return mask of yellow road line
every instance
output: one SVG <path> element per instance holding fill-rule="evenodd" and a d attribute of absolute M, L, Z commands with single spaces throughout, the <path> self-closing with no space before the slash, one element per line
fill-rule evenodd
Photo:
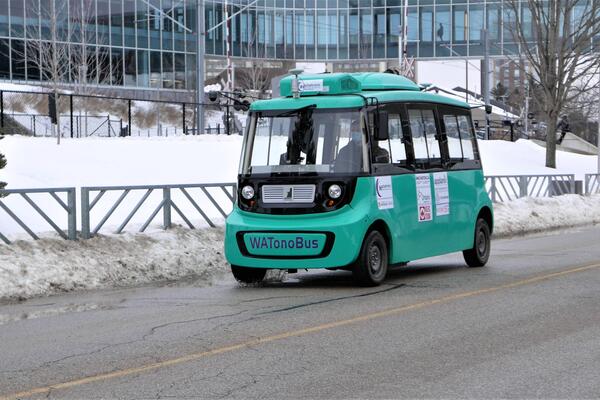
<path fill-rule="evenodd" d="M 237 344 L 221 347 L 211 350 L 195 353 L 142 366 L 124 369 L 51 385 L 11 394 L 0 398 L 0 400 L 18 399 L 39 394 L 45 394 L 51 391 L 70 388 L 100 381 L 128 376 L 197 360 L 203 358 L 280 340 L 319 332 L 397 314 L 466 298 L 495 292 L 500 290 L 513 288 L 555 278 L 574 273 L 600 268 L 600 263 L 595 263 L 557 272 L 546 274 L 493 287 L 459 293 L 372 313 L 366 314 L 352 318 L 323 324 L 298 330 L 290 331 L 274 335 L 254 339 Z"/>

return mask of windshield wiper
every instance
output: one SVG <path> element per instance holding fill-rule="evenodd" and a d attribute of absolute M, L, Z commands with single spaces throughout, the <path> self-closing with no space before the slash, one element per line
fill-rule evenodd
<path fill-rule="evenodd" d="M 311 104 L 300 108 L 288 111 L 278 114 L 274 115 L 273 118 L 287 116 L 304 111 L 313 109 L 317 107 L 317 105 L 315 104 Z"/>

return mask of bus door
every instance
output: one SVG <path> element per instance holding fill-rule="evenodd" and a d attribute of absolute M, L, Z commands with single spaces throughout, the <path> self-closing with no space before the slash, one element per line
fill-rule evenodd
<path fill-rule="evenodd" d="M 482 187 L 481 178 L 481 169 L 474 141 L 474 132 L 469 111 L 461 108 L 445 106 L 439 106 L 440 123 L 447 138 L 448 158 L 448 170 L 447 174 L 449 191 L 449 221 L 451 228 L 449 232 L 449 237 L 454 239 L 456 246 L 453 250 L 459 250 L 472 246 L 474 223 L 479 191 Z"/>
<path fill-rule="evenodd" d="M 444 209 L 445 203 L 439 201 L 444 195 L 443 186 L 433 184 L 437 179 L 444 176 L 444 159 L 440 142 L 444 140 L 436 113 L 436 105 L 426 104 L 407 104 L 405 110 L 407 121 L 406 125 L 410 132 L 414 159 L 414 173 L 409 184 L 410 190 L 406 192 L 404 201 L 412 204 L 412 211 L 407 217 L 412 227 L 409 241 L 412 246 L 412 253 L 415 258 L 421 258 L 441 254 L 447 251 L 448 243 L 449 218 Z"/>

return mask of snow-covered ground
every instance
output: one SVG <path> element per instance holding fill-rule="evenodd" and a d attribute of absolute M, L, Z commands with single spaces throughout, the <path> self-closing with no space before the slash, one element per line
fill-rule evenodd
<path fill-rule="evenodd" d="M 222 228 L 191 230 L 179 227 L 164 233 L 155 224 L 147 235 L 129 233 L 121 235 L 106 234 L 87 241 L 69 242 L 45 233 L 40 241 L 18 240 L 10 246 L 0 245 L 0 297 L 22 298 L 76 289 L 107 287 L 118 285 L 132 285 L 191 276 L 199 283 L 208 284 L 228 273 L 228 267 L 222 255 Z M 237 174 L 242 137 L 208 135 L 167 138 L 109 138 L 65 139 L 59 147 L 51 138 L 6 137 L 0 144 L 1 151 L 8 157 L 8 167 L 0 172 L 0 179 L 9 182 L 9 188 L 60 187 L 69 186 L 165 184 L 224 182 L 234 182 Z M 495 233 L 498 237 L 600 222 L 600 196 L 585 197 L 569 195 L 554 198 L 524 199 L 495 206 L 496 227 Z M 545 150 L 531 142 L 481 141 L 480 148 L 486 175 L 553 174 L 576 174 L 582 180 L 583 174 L 596 172 L 596 157 L 559 152 L 557 156 L 558 169 L 544 168 Z M 21 197 L 10 196 L 2 200 L 25 219 L 32 218 L 32 229 L 48 232 L 49 228 L 40 218 L 34 219 L 31 209 Z M 131 195 L 122 203 L 123 210 L 115 212 L 115 220 L 107 221 L 107 229 L 118 225 L 140 197 Z M 0 210 L 0 230 L 13 239 L 20 239 L 19 228 Z M 57 207 L 52 208 L 52 199 L 47 195 L 47 200 L 39 199 L 43 208 L 48 205 L 51 214 L 60 212 Z M 97 207 L 107 210 L 115 198 L 107 195 Z M 141 210 L 139 218 L 132 221 L 132 226 L 139 225 L 148 215 L 148 210 Z M 210 205 L 205 198 L 200 205 Z M 174 223 L 182 223 L 175 217 Z M 210 216 L 217 215 L 215 209 Z"/>

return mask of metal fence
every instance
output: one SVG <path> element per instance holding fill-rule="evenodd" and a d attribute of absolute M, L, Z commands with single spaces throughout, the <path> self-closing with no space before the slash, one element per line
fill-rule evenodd
<path fill-rule="evenodd" d="M 119 186 L 89 187 L 81 187 L 81 237 L 87 239 L 98 233 L 110 219 L 110 226 L 116 226 L 113 233 L 121 233 L 138 213 L 147 215 L 139 227 L 139 232 L 144 232 L 160 212 L 162 215 L 162 228 L 167 229 L 172 226 L 173 218 L 173 212 L 191 229 L 197 228 L 192 221 L 198 219 L 212 227 L 216 226 L 210 213 L 226 218 L 236 199 L 236 183 L 216 183 L 212 184 L 165 185 Z M 98 206 L 103 197 L 113 197 L 105 202 L 105 207 L 100 209 Z M 125 201 L 128 196 L 130 201 Z M 97 211 L 94 215 L 91 211 Z"/>
<path fill-rule="evenodd" d="M 586 174 L 585 177 L 585 191 L 586 195 L 596 194 L 600 194 L 600 174 Z"/>
<path fill-rule="evenodd" d="M 204 225 L 213 227 L 219 223 L 217 219 L 227 217 L 236 200 L 236 183 L 215 183 L 208 184 L 152 185 L 82 187 L 80 202 L 81 223 L 79 238 L 86 239 L 103 232 L 120 233 L 133 230 L 145 232 L 157 218 L 160 223 L 154 224 L 162 229 L 168 229 L 176 222 L 194 229 Z M 4 211 L 5 215 L 0 212 L 0 223 L 6 215 L 21 229 L 34 239 L 39 239 L 35 232 L 43 231 L 43 226 L 49 226 L 64 239 L 75 240 L 77 236 L 77 223 L 76 188 L 50 188 L 48 189 L 24 189 L 0 191 L 0 209 Z M 546 197 L 574 193 L 576 188 L 574 175 L 532 175 L 510 176 L 485 176 L 486 189 L 493 202 L 504 202 L 523 197 Z M 587 174 L 585 178 L 585 194 L 600 194 L 600 174 Z M 50 211 L 44 209 L 49 203 L 38 196 L 50 196 L 55 209 Z M 31 214 L 35 214 L 44 224 L 30 222 Z M 5 233 L 0 231 L 0 240 L 8 244 L 10 242 Z M 34 213 L 23 215 L 23 206 L 33 209 Z"/>
<path fill-rule="evenodd" d="M 490 197 L 493 202 L 501 202 L 513 200 L 523 197 L 547 197 L 571 193 L 575 193 L 575 175 L 518 175 L 496 176 L 489 176 L 485 177 L 486 188 Z"/>
<path fill-rule="evenodd" d="M 197 103 L 189 102 L 174 102 L 92 95 L 86 95 L 65 93 L 58 96 L 59 100 L 56 106 L 58 117 L 57 126 L 61 136 L 75 138 L 94 136 L 106 137 L 195 135 L 198 131 L 195 125 L 196 119 Z M 0 90 L 0 133 L 39 136 L 57 136 L 50 115 L 51 98 L 49 93 Z M 206 128 L 200 133 L 217 134 L 237 134 L 243 132 L 244 112 L 235 111 L 233 106 L 216 103 L 205 103 Z"/>
<path fill-rule="evenodd" d="M 39 239 L 31 225 L 36 223 L 32 217 L 32 213 L 40 218 L 64 239 L 75 240 L 77 236 L 76 227 L 76 203 L 75 188 L 69 188 L 0 190 L 0 207 L 10 219 L 14 221 L 21 229 L 34 239 Z M 39 197 L 33 197 L 42 195 L 49 196 L 54 200 L 50 202 L 60 211 L 54 210 L 42 209 L 41 203 L 48 204 L 47 202 L 41 202 Z M 16 209 L 21 210 L 25 204 L 36 212 L 23 215 L 16 215 L 19 213 Z M 0 240 L 10 245 L 10 240 L 0 231 Z M 61 198 L 59 194 L 66 194 L 66 199 Z M 38 227 L 36 230 L 41 231 Z M 58 220 L 62 218 L 62 222 Z"/>

